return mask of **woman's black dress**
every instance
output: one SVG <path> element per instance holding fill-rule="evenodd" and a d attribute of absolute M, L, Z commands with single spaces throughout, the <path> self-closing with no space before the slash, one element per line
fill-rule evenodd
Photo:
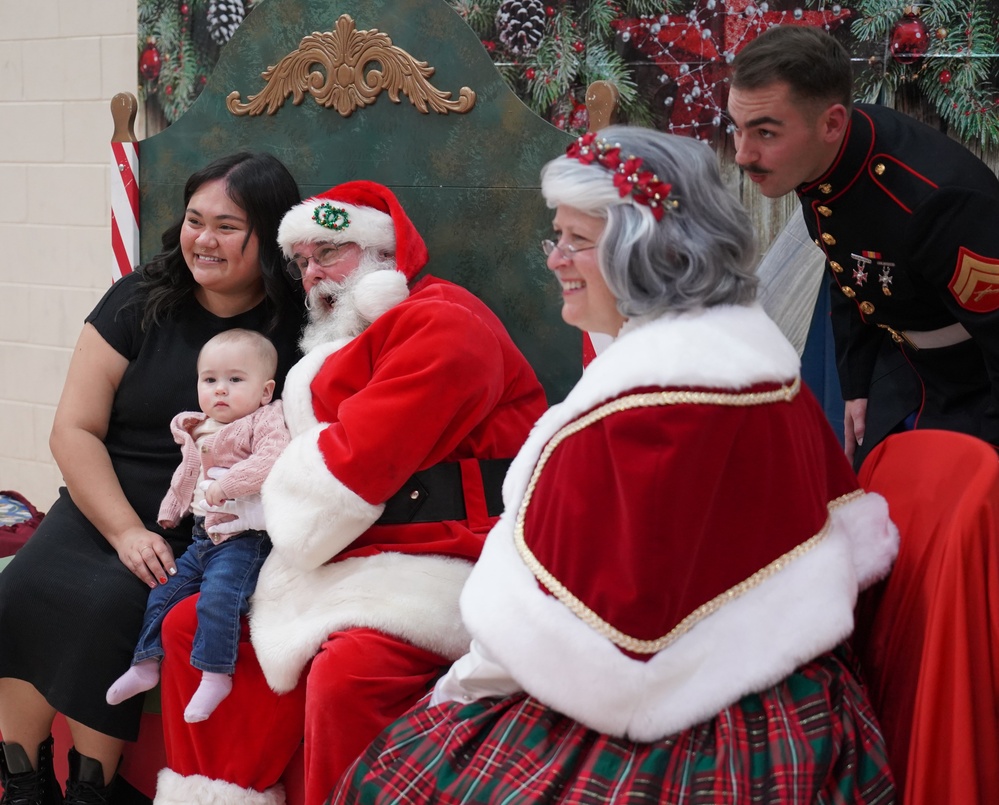
<path fill-rule="evenodd" d="M 114 707 L 104 701 L 108 686 L 129 667 L 142 620 L 149 588 L 121 563 L 115 550 L 78 510 L 64 487 L 58 499 L 32 537 L 0 575 L 0 677 L 22 679 L 34 685 L 57 711 L 102 733 L 126 740 L 136 740 L 143 699 L 138 696 Z M 124 493 L 148 529 L 164 534 L 178 556 L 190 542 L 190 517 L 168 533 L 155 524 L 158 509 L 181 454 L 170 433 L 169 422 L 181 410 L 198 410 L 196 359 L 201 346 L 218 332 L 237 327 L 264 331 L 267 318 L 263 306 L 231 318 L 217 318 L 191 299 L 169 320 L 142 331 L 138 273 L 116 282 L 86 319 L 114 349 L 130 360 L 115 397 L 105 442 Z M 300 321 L 287 321 L 280 332 L 271 334 L 279 353 L 278 387 L 295 359 Z"/>

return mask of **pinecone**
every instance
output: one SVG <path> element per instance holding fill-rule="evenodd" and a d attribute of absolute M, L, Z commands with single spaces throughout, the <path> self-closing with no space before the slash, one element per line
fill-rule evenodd
<path fill-rule="evenodd" d="M 228 42 L 237 28 L 246 16 L 246 12 L 243 0 L 210 0 L 207 11 L 208 24 L 211 37 L 220 46 Z"/>
<path fill-rule="evenodd" d="M 497 13 L 496 22 L 498 37 L 505 47 L 517 56 L 526 56 L 535 50 L 543 38 L 545 22 L 545 10 L 542 0 L 503 0 Z"/>

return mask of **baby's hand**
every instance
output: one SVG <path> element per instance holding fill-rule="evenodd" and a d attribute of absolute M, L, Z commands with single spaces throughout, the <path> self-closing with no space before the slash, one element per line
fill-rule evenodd
<path fill-rule="evenodd" d="M 225 494 L 219 481 L 213 481 L 204 489 L 206 501 L 210 506 L 220 506 L 226 499 Z"/>

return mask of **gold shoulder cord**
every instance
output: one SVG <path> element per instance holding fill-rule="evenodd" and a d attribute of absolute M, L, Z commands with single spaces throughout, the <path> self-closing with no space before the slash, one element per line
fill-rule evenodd
<path fill-rule="evenodd" d="M 524 535 L 526 514 L 539 478 L 549 458 L 562 441 L 612 414 L 644 407 L 681 404 L 702 404 L 746 407 L 794 400 L 800 389 L 800 377 L 791 383 L 769 392 L 737 393 L 681 391 L 669 391 L 634 394 L 611 401 L 561 428 L 546 445 L 539 458 L 523 498 L 514 527 L 514 541 L 519 554 L 532 573 L 551 594 L 586 624 L 621 648 L 637 654 L 654 654 L 669 646 L 699 622 L 723 606 L 759 584 L 817 545 L 828 533 L 830 523 L 829 518 L 819 532 L 741 582 L 702 605 L 688 615 L 667 634 L 654 640 L 642 640 L 623 633 L 604 620 L 575 596 L 548 571 L 527 546 Z M 857 490 L 832 501 L 828 506 L 830 511 L 862 495 L 863 490 Z"/>

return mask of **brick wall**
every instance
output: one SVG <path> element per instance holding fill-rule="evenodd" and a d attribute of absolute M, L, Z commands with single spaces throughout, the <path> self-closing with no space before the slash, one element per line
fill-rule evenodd
<path fill-rule="evenodd" d="M 48 435 L 71 354 L 85 317 L 111 280 L 109 180 L 110 99 L 119 91 L 136 91 L 136 0 L 0 0 L 0 488 L 20 491 L 41 509 L 50 507 L 62 479 L 48 449 Z"/>

